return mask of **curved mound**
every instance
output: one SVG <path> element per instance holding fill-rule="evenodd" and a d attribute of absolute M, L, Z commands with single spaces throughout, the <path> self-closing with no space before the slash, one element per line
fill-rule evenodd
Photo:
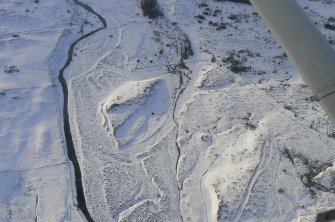
<path fill-rule="evenodd" d="M 213 68 L 201 74 L 199 79 L 198 79 L 196 83 L 196 87 L 204 89 L 218 89 L 226 87 L 230 85 L 236 81 L 229 75 L 223 71 L 217 68 Z"/>
<path fill-rule="evenodd" d="M 153 79 L 149 80 L 128 82 L 118 88 L 104 101 L 100 104 L 99 111 L 99 115 L 101 119 L 101 123 L 108 133 L 114 140 L 116 146 L 120 149 L 128 148 L 135 144 L 145 141 L 159 130 L 166 118 L 166 115 L 170 105 L 170 98 L 168 89 L 164 81 L 160 79 Z"/>

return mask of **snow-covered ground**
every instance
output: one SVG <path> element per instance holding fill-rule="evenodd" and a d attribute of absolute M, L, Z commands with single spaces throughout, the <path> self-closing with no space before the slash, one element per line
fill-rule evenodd
<path fill-rule="evenodd" d="M 325 210 L 335 208 L 335 125 L 330 122 L 289 60 L 251 5 L 215 0 L 157 0 L 158 7 L 146 7 L 146 3 L 156 1 L 82 0 L 107 21 L 107 27 L 80 41 L 74 48 L 72 61 L 64 72 L 69 92 L 69 108 L 71 132 L 79 162 L 87 208 L 94 221 L 314 221 L 316 214 Z M 77 208 L 75 177 L 72 164 L 68 158 L 63 126 L 63 93 L 58 78 L 59 72 L 66 62 L 70 45 L 82 36 L 102 27 L 101 21 L 93 14 L 71 1 L 2 0 L 0 7 L 0 221 L 81 221 L 85 218 Z M 335 2 L 331 0 L 298 0 L 301 5 L 324 34 L 331 44 L 335 45 Z"/>
<path fill-rule="evenodd" d="M 62 137 L 60 113 L 61 102 L 58 95 L 52 68 L 54 64 L 50 64 L 49 60 L 55 52 L 55 48 L 65 29 L 70 29 L 70 21 L 72 17 L 72 6 L 67 2 L 54 2 L 44 1 L 37 3 L 30 1 L 1 1 L 0 18 L 0 64 L 1 68 L 0 79 L 0 195 L 0 221 L 67 221 L 72 220 L 76 221 L 81 218 L 73 206 L 74 197 L 71 179 L 71 165 L 67 159 L 65 147 Z M 63 51 L 59 51 L 59 56 L 64 58 L 66 51 L 66 44 Z M 54 68 L 59 70 L 59 64 Z"/>

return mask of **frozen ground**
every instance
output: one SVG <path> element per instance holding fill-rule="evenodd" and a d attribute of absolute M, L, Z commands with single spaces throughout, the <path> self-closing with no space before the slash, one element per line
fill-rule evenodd
<path fill-rule="evenodd" d="M 56 3 L 44 1 L 37 4 L 32 1 L 1 1 L 0 19 L 0 62 L 1 66 L 0 81 L 0 184 L 0 221 L 59 221 L 80 220 L 80 216 L 73 206 L 74 200 L 71 179 L 71 166 L 65 154 L 66 150 L 62 137 L 61 125 L 59 108 L 62 104 L 52 75 L 53 69 L 49 62 L 51 54 L 55 53 L 55 48 L 65 29 L 70 29 L 69 20 L 74 19 L 72 12 L 72 6 L 67 1 Z M 63 50 L 58 52 L 61 58 L 66 54 L 66 45 Z"/>
<path fill-rule="evenodd" d="M 64 73 L 68 89 L 71 132 L 79 163 L 87 208 L 94 221 L 313 221 L 317 213 L 335 207 L 335 125 L 330 122 L 280 47 L 251 6 L 226 1 L 176 0 L 157 0 L 157 6 L 148 8 L 146 4 L 156 1 L 83 0 L 107 21 L 107 27 L 80 41 L 74 48 L 72 62 Z M 101 21 L 93 14 L 71 1 L 41 1 L 3 0 L 0 4 L 0 136 L 0 221 L 83 221 L 84 217 L 76 207 L 77 203 L 74 169 L 68 158 L 63 128 L 63 93 L 58 79 L 59 71 L 64 65 L 72 42 L 102 27 Z M 335 45 L 335 2 L 331 0 L 298 0 L 331 44 Z"/>

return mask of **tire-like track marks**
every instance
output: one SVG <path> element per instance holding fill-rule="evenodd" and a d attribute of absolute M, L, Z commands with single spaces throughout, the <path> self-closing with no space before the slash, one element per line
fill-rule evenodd
<path fill-rule="evenodd" d="M 105 19 L 101 15 L 97 13 L 89 6 L 77 0 L 73 0 L 74 4 L 75 4 L 83 8 L 89 12 L 97 16 L 103 26 L 82 36 L 73 42 L 70 46 L 68 52 L 68 56 L 66 62 L 62 68 L 60 69 L 58 79 L 61 85 L 63 93 L 64 99 L 63 111 L 64 131 L 67 149 L 67 153 L 68 157 L 72 163 L 74 168 L 75 179 L 75 183 L 77 196 L 77 205 L 78 209 L 82 212 L 85 217 L 87 221 L 92 222 L 93 220 L 87 208 L 82 182 L 82 177 L 79 163 L 76 154 L 72 137 L 70 125 L 69 121 L 68 102 L 68 89 L 66 81 L 64 77 L 64 72 L 69 65 L 71 64 L 73 56 L 73 52 L 76 45 L 81 41 L 89 37 L 99 31 L 107 27 L 107 23 Z"/>
<path fill-rule="evenodd" d="M 248 202 L 253 188 L 255 184 L 260 176 L 265 170 L 269 165 L 272 159 L 273 154 L 273 150 L 272 139 L 269 140 L 265 140 L 261 148 L 261 159 L 259 163 L 256 167 L 251 177 L 247 188 L 244 194 L 244 195 L 243 199 L 238 208 L 236 212 L 234 221 L 240 221 L 240 217 L 241 217 Z M 270 146 L 269 154 L 265 153 L 268 146 Z"/>

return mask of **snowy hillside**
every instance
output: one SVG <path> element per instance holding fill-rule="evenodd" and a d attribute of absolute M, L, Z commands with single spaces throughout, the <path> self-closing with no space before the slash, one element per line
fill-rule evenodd
<path fill-rule="evenodd" d="M 56 1 L 34 0 L 1 0 L 0 7 L 0 221 L 248 221 L 314 221 L 318 213 L 335 208 L 335 125 L 330 122 L 285 54 L 252 6 L 245 1 L 203 0 L 71 0 Z M 335 0 L 298 0 L 300 4 L 335 49 Z"/>

